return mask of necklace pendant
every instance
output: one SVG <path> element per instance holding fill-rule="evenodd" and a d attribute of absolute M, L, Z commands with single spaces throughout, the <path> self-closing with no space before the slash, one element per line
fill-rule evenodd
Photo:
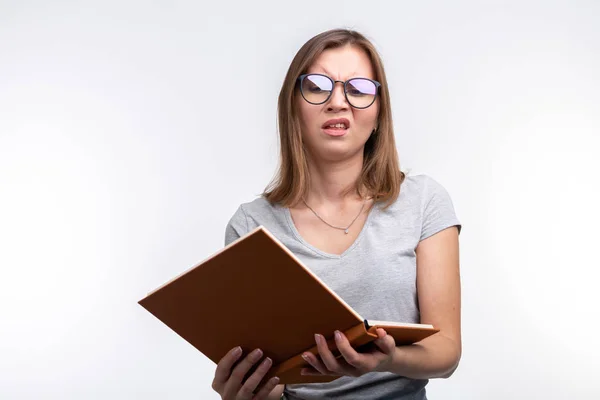
<path fill-rule="evenodd" d="M 345 229 L 344 233 L 345 231 L 345 234 L 347 234 L 349 233 L 348 229 Z"/>

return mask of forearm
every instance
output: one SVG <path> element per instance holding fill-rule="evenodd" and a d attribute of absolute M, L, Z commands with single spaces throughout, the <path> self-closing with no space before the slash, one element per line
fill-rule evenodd
<path fill-rule="evenodd" d="M 284 386 L 282 383 L 281 385 L 277 385 L 269 394 L 267 397 L 267 400 L 280 400 L 282 394 L 284 390 Z"/>
<path fill-rule="evenodd" d="M 449 378 L 457 367 L 461 356 L 461 345 L 455 341 L 440 334 L 436 334 L 413 345 L 396 347 L 395 352 L 390 363 L 384 366 L 382 370 L 410 378 L 416 379 Z"/>

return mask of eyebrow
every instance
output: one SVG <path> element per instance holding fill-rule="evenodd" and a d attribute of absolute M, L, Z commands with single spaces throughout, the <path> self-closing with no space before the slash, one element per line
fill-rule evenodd
<path fill-rule="evenodd" d="M 326 74 L 326 75 L 331 77 L 334 74 L 332 74 L 324 68 L 323 67 L 318 65 L 318 66 L 314 67 L 318 69 L 319 69 Z M 355 71 L 348 75 L 351 77 L 356 77 L 357 75 L 356 71 Z"/>

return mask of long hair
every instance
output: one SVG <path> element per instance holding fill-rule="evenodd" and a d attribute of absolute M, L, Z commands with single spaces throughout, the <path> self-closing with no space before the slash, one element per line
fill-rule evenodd
<path fill-rule="evenodd" d="M 381 83 L 379 95 L 379 107 L 377 127 L 365 144 L 363 167 L 357 182 L 349 188 L 346 194 L 356 190 L 359 195 L 370 195 L 378 202 L 384 202 L 387 209 L 397 198 L 405 175 L 400 169 L 393 128 L 390 99 L 386 76 L 380 56 L 372 43 L 364 36 L 356 31 L 345 29 L 334 29 L 322 33 L 312 38 L 302 46 L 295 56 L 289 67 L 278 98 L 278 122 L 280 149 L 279 167 L 275 176 L 262 194 L 269 202 L 288 207 L 296 204 L 308 194 L 310 179 L 306 155 L 302 139 L 299 111 L 295 105 L 299 94 L 297 87 L 297 78 L 306 71 L 324 50 L 351 45 L 361 48 L 369 57 L 375 72 L 375 79 Z"/>

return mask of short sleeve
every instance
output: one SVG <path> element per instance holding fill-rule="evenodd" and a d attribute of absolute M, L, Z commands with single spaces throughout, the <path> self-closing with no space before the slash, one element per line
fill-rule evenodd
<path fill-rule="evenodd" d="M 423 240 L 449 227 L 456 226 L 460 234 L 462 226 L 456 215 L 452 200 L 446 189 L 439 183 L 433 179 L 426 176 L 424 186 L 422 212 L 422 227 L 420 240 Z"/>
<path fill-rule="evenodd" d="M 225 238 L 224 242 L 226 246 L 243 236 L 249 231 L 248 227 L 246 215 L 242 205 L 240 205 L 236 211 L 230 219 L 226 227 L 225 232 Z"/>

